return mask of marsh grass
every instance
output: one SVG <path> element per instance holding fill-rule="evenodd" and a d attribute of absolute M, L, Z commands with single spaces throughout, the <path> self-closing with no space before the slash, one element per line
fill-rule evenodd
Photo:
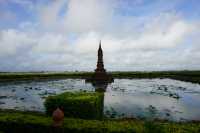
<path fill-rule="evenodd" d="M 143 71 L 139 72 L 129 71 L 120 72 L 122 71 L 118 71 L 114 72 L 110 72 L 110 73 L 113 77 L 114 78 L 128 78 L 130 79 L 135 78 L 139 79 L 137 78 L 169 78 L 184 81 L 195 83 L 200 83 L 200 71 L 159 71 L 147 72 Z M 1 83 L 3 80 L 4 82 L 8 81 L 23 80 L 44 80 L 59 79 L 72 78 L 76 78 L 87 79 L 87 78 L 92 76 L 93 74 L 93 72 L 31 72 L 33 73 L 29 72 L 17 73 L 19 72 L 11 73 L 6 73 L 0 72 L 0 79 Z"/>

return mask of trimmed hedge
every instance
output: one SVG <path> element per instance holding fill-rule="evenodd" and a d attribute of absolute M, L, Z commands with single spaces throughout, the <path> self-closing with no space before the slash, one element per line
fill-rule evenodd
<path fill-rule="evenodd" d="M 48 115 L 52 115 L 53 111 L 58 107 L 62 109 L 63 110 L 66 117 L 80 118 L 87 119 L 101 119 L 103 115 L 103 105 L 104 95 L 103 93 L 93 92 L 67 92 L 54 96 L 49 96 L 46 100 L 44 104 L 46 108 L 46 112 Z"/>

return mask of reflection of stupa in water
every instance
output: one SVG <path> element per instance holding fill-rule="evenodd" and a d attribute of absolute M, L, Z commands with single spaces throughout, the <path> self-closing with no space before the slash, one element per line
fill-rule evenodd
<path fill-rule="evenodd" d="M 98 51 L 98 55 L 97 68 L 96 67 L 95 72 L 91 78 L 86 79 L 86 82 L 92 82 L 92 83 L 95 87 L 96 88 L 106 89 L 106 88 L 108 84 L 108 83 L 112 83 L 114 80 L 110 74 L 108 74 L 104 68 L 103 57 L 103 52 L 101 46 L 101 40 L 100 42 Z"/>

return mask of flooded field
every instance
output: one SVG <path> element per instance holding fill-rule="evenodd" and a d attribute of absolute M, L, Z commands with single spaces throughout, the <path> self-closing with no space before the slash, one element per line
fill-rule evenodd
<path fill-rule="evenodd" d="M 113 118 L 130 118 L 159 119 L 165 119 L 175 121 L 181 121 L 200 120 L 200 85 L 191 83 L 185 82 L 169 79 L 115 79 L 114 83 L 108 85 L 104 98 L 104 113 L 106 117 Z M 32 111 L 45 111 L 43 104 L 46 96 L 53 95 L 68 91 L 95 91 L 95 88 L 89 83 L 85 83 L 85 80 L 81 79 L 66 79 L 64 80 L 38 81 L 26 82 L 28 81 L 20 82 L 4 83 L 0 83 L 0 108 L 3 109 L 29 110 Z"/>

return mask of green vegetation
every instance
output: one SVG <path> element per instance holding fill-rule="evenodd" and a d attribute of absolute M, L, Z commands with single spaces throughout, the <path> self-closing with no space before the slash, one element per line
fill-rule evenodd
<path fill-rule="evenodd" d="M 25 80 L 47 80 L 56 79 L 73 78 L 85 78 L 92 75 L 92 72 L 31 72 L 33 73 L 25 72 L 20 73 L 16 72 L 12 73 L 13 72 L 9 73 L 10 72 L 6 73 L 1 72 L 0 75 L 0 81 L 5 81 L 6 83 L 6 81 Z"/>
<path fill-rule="evenodd" d="M 200 83 L 200 71 L 155 71 L 153 72 L 112 72 L 113 77 L 118 78 L 168 78 L 184 81 L 196 83 Z"/>
<path fill-rule="evenodd" d="M 13 133 L 11 132 L 20 133 L 24 132 L 33 133 L 49 133 L 55 131 L 55 133 L 58 132 L 66 132 L 81 133 L 83 132 L 88 133 L 92 132 L 93 133 L 122 133 L 129 132 L 134 133 L 134 132 L 138 127 L 138 131 L 140 127 L 133 126 L 128 125 L 129 121 L 125 122 L 103 121 L 91 120 L 71 119 L 67 118 L 64 119 L 64 123 L 62 127 L 58 129 L 54 129 L 51 125 L 52 125 L 52 118 L 50 117 L 45 116 L 28 114 L 18 113 L 0 113 L 0 130 L 1 130 L 7 133 Z"/>
<path fill-rule="evenodd" d="M 88 93 L 82 92 L 66 92 L 59 95 L 54 96 L 50 96 L 46 99 L 45 104 L 47 114 L 52 114 L 54 110 L 58 107 L 62 109 L 63 109 L 65 116 L 70 117 L 78 118 L 91 119 L 101 119 L 103 114 L 103 103 L 104 95 L 103 93 L 93 92 L 86 92 Z"/>
<path fill-rule="evenodd" d="M 52 127 L 52 118 L 48 116 L 36 114 L 20 112 L 11 112 L 1 111 L 0 114 L 0 131 L 2 131 L 5 133 L 21 133 L 25 132 L 32 133 L 63 133 L 67 132 L 80 133 L 135 133 L 188 133 L 199 133 L 200 131 L 200 123 L 198 122 L 178 123 L 170 122 L 150 121 L 152 122 L 137 120 L 105 120 L 101 121 L 97 120 L 89 120 L 66 118 L 64 119 L 64 123 L 62 127 L 56 129 Z"/>
<path fill-rule="evenodd" d="M 200 71 L 163 71 L 143 72 L 139 72 L 128 71 L 124 72 L 111 72 L 112 76 L 115 78 L 170 78 L 185 81 L 196 83 L 200 83 Z M 25 73 L 27 72 L 21 73 L 5 73 L 1 72 L 0 75 L 0 81 L 6 81 L 25 80 L 46 80 L 55 79 L 74 78 L 81 78 L 85 79 L 89 77 L 94 73 L 92 72 L 41 72 Z"/>

